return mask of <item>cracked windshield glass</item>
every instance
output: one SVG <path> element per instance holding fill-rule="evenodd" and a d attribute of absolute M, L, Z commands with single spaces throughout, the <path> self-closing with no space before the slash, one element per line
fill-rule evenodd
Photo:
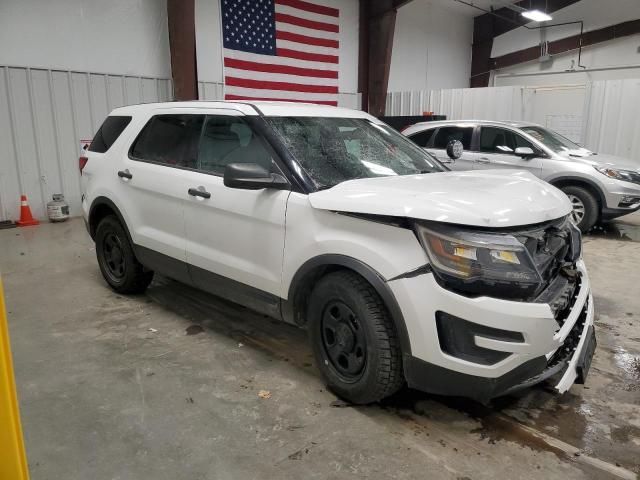
<path fill-rule="evenodd" d="M 267 119 L 280 135 L 283 141 L 319 189 L 329 188 L 348 180 L 388 176 L 419 174 L 446 171 L 444 167 L 425 151 L 415 146 L 388 126 L 375 124 L 366 119 L 348 118 L 294 117 L 271 117 Z"/>

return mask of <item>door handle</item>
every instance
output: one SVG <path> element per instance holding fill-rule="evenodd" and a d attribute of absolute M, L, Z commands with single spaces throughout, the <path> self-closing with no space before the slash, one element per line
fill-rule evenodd
<path fill-rule="evenodd" d="M 477 161 L 478 163 L 487 164 L 491 162 L 489 158 L 483 157 L 481 157 L 477 159 Z"/>
<path fill-rule="evenodd" d="M 208 199 L 211 197 L 211 194 L 205 190 L 204 190 L 203 186 L 199 188 L 189 188 L 188 190 L 188 194 L 192 196 Z"/>
<path fill-rule="evenodd" d="M 127 168 L 123 171 L 118 171 L 117 173 L 118 177 L 128 179 L 132 179 L 132 175 Z"/>

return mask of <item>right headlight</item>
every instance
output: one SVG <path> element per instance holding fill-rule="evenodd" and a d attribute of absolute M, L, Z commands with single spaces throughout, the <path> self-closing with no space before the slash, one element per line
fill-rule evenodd
<path fill-rule="evenodd" d="M 418 237 L 426 252 L 434 272 L 439 279 L 459 290 L 469 293 L 486 294 L 491 287 L 501 287 L 501 297 L 520 298 L 534 294 L 543 281 L 524 246 L 513 235 L 466 230 L 453 226 L 417 224 Z"/>
<path fill-rule="evenodd" d="M 613 168 L 602 166 L 593 166 L 596 170 L 610 178 L 640 184 L 640 173 L 635 171 L 629 170 L 625 170 Z"/>

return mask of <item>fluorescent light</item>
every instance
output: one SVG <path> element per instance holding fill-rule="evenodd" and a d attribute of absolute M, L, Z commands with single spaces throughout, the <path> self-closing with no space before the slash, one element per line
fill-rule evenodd
<path fill-rule="evenodd" d="M 522 16 L 529 19 L 533 21 L 539 22 L 548 21 L 552 20 L 552 17 L 546 13 L 536 9 L 534 10 L 528 10 L 521 13 Z"/>

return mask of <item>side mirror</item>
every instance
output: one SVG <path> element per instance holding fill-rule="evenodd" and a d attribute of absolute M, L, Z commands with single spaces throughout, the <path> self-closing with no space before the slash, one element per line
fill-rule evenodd
<path fill-rule="evenodd" d="M 253 190 L 258 190 L 267 188 L 281 190 L 289 189 L 289 183 L 282 175 L 270 172 L 260 165 L 251 163 L 234 163 L 226 166 L 223 178 L 224 185 L 230 188 Z"/>
<path fill-rule="evenodd" d="M 446 152 L 449 158 L 453 161 L 457 160 L 462 156 L 464 149 L 462 142 L 458 140 L 451 140 L 446 147 Z"/>
<path fill-rule="evenodd" d="M 517 155 L 523 158 L 530 158 L 535 156 L 536 155 L 534 151 L 529 147 L 517 147 L 515 151 L 515 155 Z"/>

